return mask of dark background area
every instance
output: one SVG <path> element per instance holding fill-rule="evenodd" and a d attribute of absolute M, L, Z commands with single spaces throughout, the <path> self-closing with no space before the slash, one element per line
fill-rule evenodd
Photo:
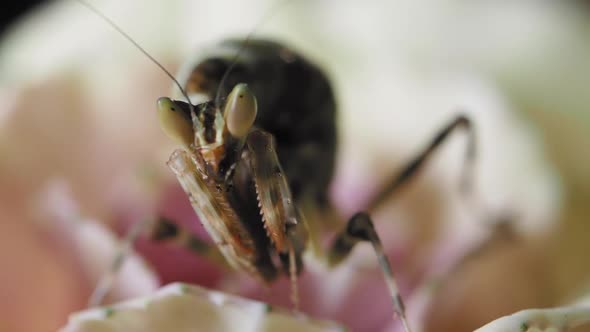
<path fill-rule="evenodd" d="M 3 35 L 9 27 L 30 10 L 34 8 L 47 1 L 37 0 L 23 0 L 19 1 L 14 1 L 9 5 L 5 5 L 0 13 L 0 35 Z"/>

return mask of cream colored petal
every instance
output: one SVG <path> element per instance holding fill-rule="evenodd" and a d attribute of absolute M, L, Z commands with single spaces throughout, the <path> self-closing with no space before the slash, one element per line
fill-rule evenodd
<path fill-rule="evenodd" d="M 205 289 L 197 286 L 176 283 L 166 286 L 150 296 L 122 303 L 106 308 L 93 309 L 77 313 L 71 315 L 67 324 L 60 332 L 153 332 L 176 331 L 221 331 L 225 332 L 284 331 L 343 331 L 343 328 L 334 323 L 316 320 L 284 310 L 272 308 L 267 304 Z"/>
<path fill-rule="evenodd" d="M 53 233 L 59 237 L 60 241 L 70 243 L 84 275 L 92 287 L 98 284 L 105 278 L 117 256 L 124 252 L 125 254 L 123 264 L 120 271 L 109 282 L 112 286 L 108 300 L 115 301 L 150 294 L 158 288 L 159 281 L 156 275 L 146 264 L 143 258 L 136 253 L 124 243 L 109 229 L 104 224 L 91 219 L 80 216 L 77 201 L 71 195 L 67 182 L 55 180 L 47 185 L 44 192 L 40 197 L 40 211 L 46 218 L 48 224 L 44 225 L 49 227 Z"/>

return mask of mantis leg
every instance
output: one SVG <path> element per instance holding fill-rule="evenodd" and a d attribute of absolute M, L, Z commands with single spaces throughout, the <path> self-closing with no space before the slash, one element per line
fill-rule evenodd
<path fill-rule="evenodd" d="M 473 166 L 476 156 L 476 138 L 474 129 L 471 120 L 464 115 L 460 115 L 444 127 L 440 131 L 431 141 L 426 148 L 422 151 L 397 174 L 387 181 L 385 186 L 373 197 L 368 206 L 368 211 L 373 211 L 393 194 L 397 193 L 416 176 L 419 172 L 448 138 L 452 132 L 463 129 L 467 132 L 468 140 L 460 188 L 463 193 L 468 193 L 472 188 Z"/>
<path fill-rule="evenodd" d="M 307 234 L 302 213 L 295 206 L 287 180 L 278 159 L 273 135 L 262 130 L 257 129 L 249 133 L 246 144 L 249 154 L 251 173 L 255 184 L 256 194 L 264 227 L 271 242 L 279 256 L 285 272 L 290 276 L 292 288 L 292 301 L 296 311 L 298 306 L 297 275 L 302 269 L 302 262 L 301 257 L 307 241 Z"/>
<path fill-rule="evenodd" d="M 88 303 L 89 307 L 99 306 L 112 288 L 113 282 L 120 271 L 133 245 L 139 236 L 145 233 L 154 241 L 179 246 L 206 258 L 218 264 L 227 266 L 227 264 L 217 247 L 199 238 L 189 231 L 179 226 L 166 218 L 161 217 L 154 220 L 145 220 L 135 223 L 122 241 L 120 246 L 115 256 L 112 260 L 109 268 L 101 277 L 98 283 L 90 297 Z"/>
<path fill-rule="evenodd" d="M 130 251 L 133 244 L 144 228 L 147 227 L 148 220 L 136 222 L 121 243 L 114 258 L 112 260 L 109 268 L 101 277 L 97 285 L 93 291 L 88 301 L 88 307 L 94 307 L 100 305 L 111 289 L 116 277 L 121 269 L 125 260 L 129 254 Z"/>
<path fill-rule="evenodd" d="M 382 244 L 371 219 L 367 213 L 361 212 L 350 218 L 345 229 L 336 237 L 328 253 L 328 261 L 330 265 L 335 265 L 343 261 L 350 253 L 355 245 L 360 242 L 369 242 L 373 247 L 380 267 L 384 276 L 392 300 L 395 315 L 401 320 L 405 332 L 411 332 L 410 328 L 406 318 L 405 307 L 404 303 L 398 289 L 390 263 L 383 249 Z"/>
<path fill-rule="evenodd" d="M 169 219 L 160 217 L 154 224 L 149 233 L 149 238 L 154 241 L 176 246 L 183 248 L 200 256 L 204 257 L 217 264 L 227 266 L 226 260 L 216 246 L 199 238 L 192 232 L 180 226 Z"/>
<path fill-rule="evenodd" d="M 349 220 L 345 229 L 337 236 L 328 252 L 328 261 L 330 265 L 335 265 L 343 261 L 350 253 L 356 244 L 360 242 L 369 242 L 373 247 L 392 299 L 395 313 L 401 320 L 406 332 L 410 331 L 405 312 L 405 307 L 401 297 L 388 259 L 384 251 L 379 237 L 375 230 L 373 223 L 368 213 L 360 211 Z M 415 177 L 433 155 L 442 145 L 452 133 L 458 129 L 466 129 L 468 136 L 468 142 L 460 190 L 465 193 L 471 190 L 472 171 L 476 153 L 476 142 L 475 135 L 471 121 L 466 116 L 460 115 L 442 129 L 431 141 L 426 148 L 419 153 L 413 160 L 404 167 L 400 173 L 391 178 L 381 190 L 370 202 L 368 206 L 368 211 L 373 211 L 382 204 L 391 195 L 399 192 L 402 187 Z"/>

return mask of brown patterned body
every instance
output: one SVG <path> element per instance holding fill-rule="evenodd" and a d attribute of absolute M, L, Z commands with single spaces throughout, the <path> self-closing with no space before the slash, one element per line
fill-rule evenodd
<path fill-rule="evenodd" d="M 241 40 L 227 40 L 210 49 L 206 49 L 201 56 L 188 63 L 179 75 L 179 80 L 184 83 L 188 94 L 199 93 L 204 94 L 208 100 L 214 100 L 219 88 L 223 97 L 238 83 L 246 83 L 258 100 L 258 115 L 255 122 L 255 126 L 271 133 L 276 139 L 279 160 L 287 176 L 294 197 L 297 201 L 303 194 L 310 194 L 321 203 L 325 201 L 326 191 L 332 177 L 336 147 L 336 107 L 333 93 L 327 78 L 318 67 L 309 62 L 288 48 L 272 41 L 260 40 L 250 40 L 245 46 Z M 234 60 L 236 61 L 224 84 L 220 86 L 222 76 Z"/>
<path fill-rule="evenodd" d="M 201 57 L 193 59 L 178 76 L 189 96 L 204 102 L 193 106 L 195 112 L 182 100 L 170 101 L 168 115 L 181 114 L 181 122 L 190 123 L 195 142 L 185 145 L 185 150 L 174 152 L 168 164 L 174 171 L 189 197 L 197 215 L 230 265 L 245 271 L 268 283 L 276 278 L 278 261 L 284 272 L 291 274 L 302 269 L 301 256 L 307 241 L 307 232 L 298 203 L 304 196 L 321 206 L 325 201 L 334 163 L 336 139 L 334 98 L 327 79 L 319 69 L 287 48 L 271 41 L 254 40 L 246 42 L 229 40 L 209 50 L 202 51 Z M 254 112 L 253 125 L 244 136 L 232 134 L 228 120 L 234 116 L 252 114 L 241 108 L 233 108 L 233 104 L 251 95 Z M 231 122 L 239 130 L 241 122 Z"/>

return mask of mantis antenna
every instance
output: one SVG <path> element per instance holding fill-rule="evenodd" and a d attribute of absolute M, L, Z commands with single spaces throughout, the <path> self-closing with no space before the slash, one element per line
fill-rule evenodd
<path fill-rule="evenodd" d="M 80 4 L 84 6 L 94 13 L 114 29 L 119 33 L 133 45 L 137 49 L 141 52 L 151 61 L 163 71 L 174 83 L 179 89 L 186 100 L 187 100 L 189 107 L 191 113 L 194 113 L 194 108 L 186 92 L 176 78 L 158 61 L 141 46 L 128 34 L 120 27 L 114 22 L 99 10 L 88 2 L 84 0 L 75 0 Z"/>
<path fill-rule="evenodd" d="M 276 3 L 273 7 L 269 8 L 263 16 L 259 19 L 257 23 L 250 31 L 247 35 L 243 42 L 230 63 L 230 66 L 226 70 L 223 75 L 220 81 L 217 91 L 215 99 L 215 106 L 218 107 L 220 106 L 221 96 L 223 91 L 223 86 L 229 75 L 237 63 L 239 57 L 242 53 L 251 40 L 257 30 L 280 9 L 291 2 L 291 0 L 284 0 L 284 1 Z"/>

